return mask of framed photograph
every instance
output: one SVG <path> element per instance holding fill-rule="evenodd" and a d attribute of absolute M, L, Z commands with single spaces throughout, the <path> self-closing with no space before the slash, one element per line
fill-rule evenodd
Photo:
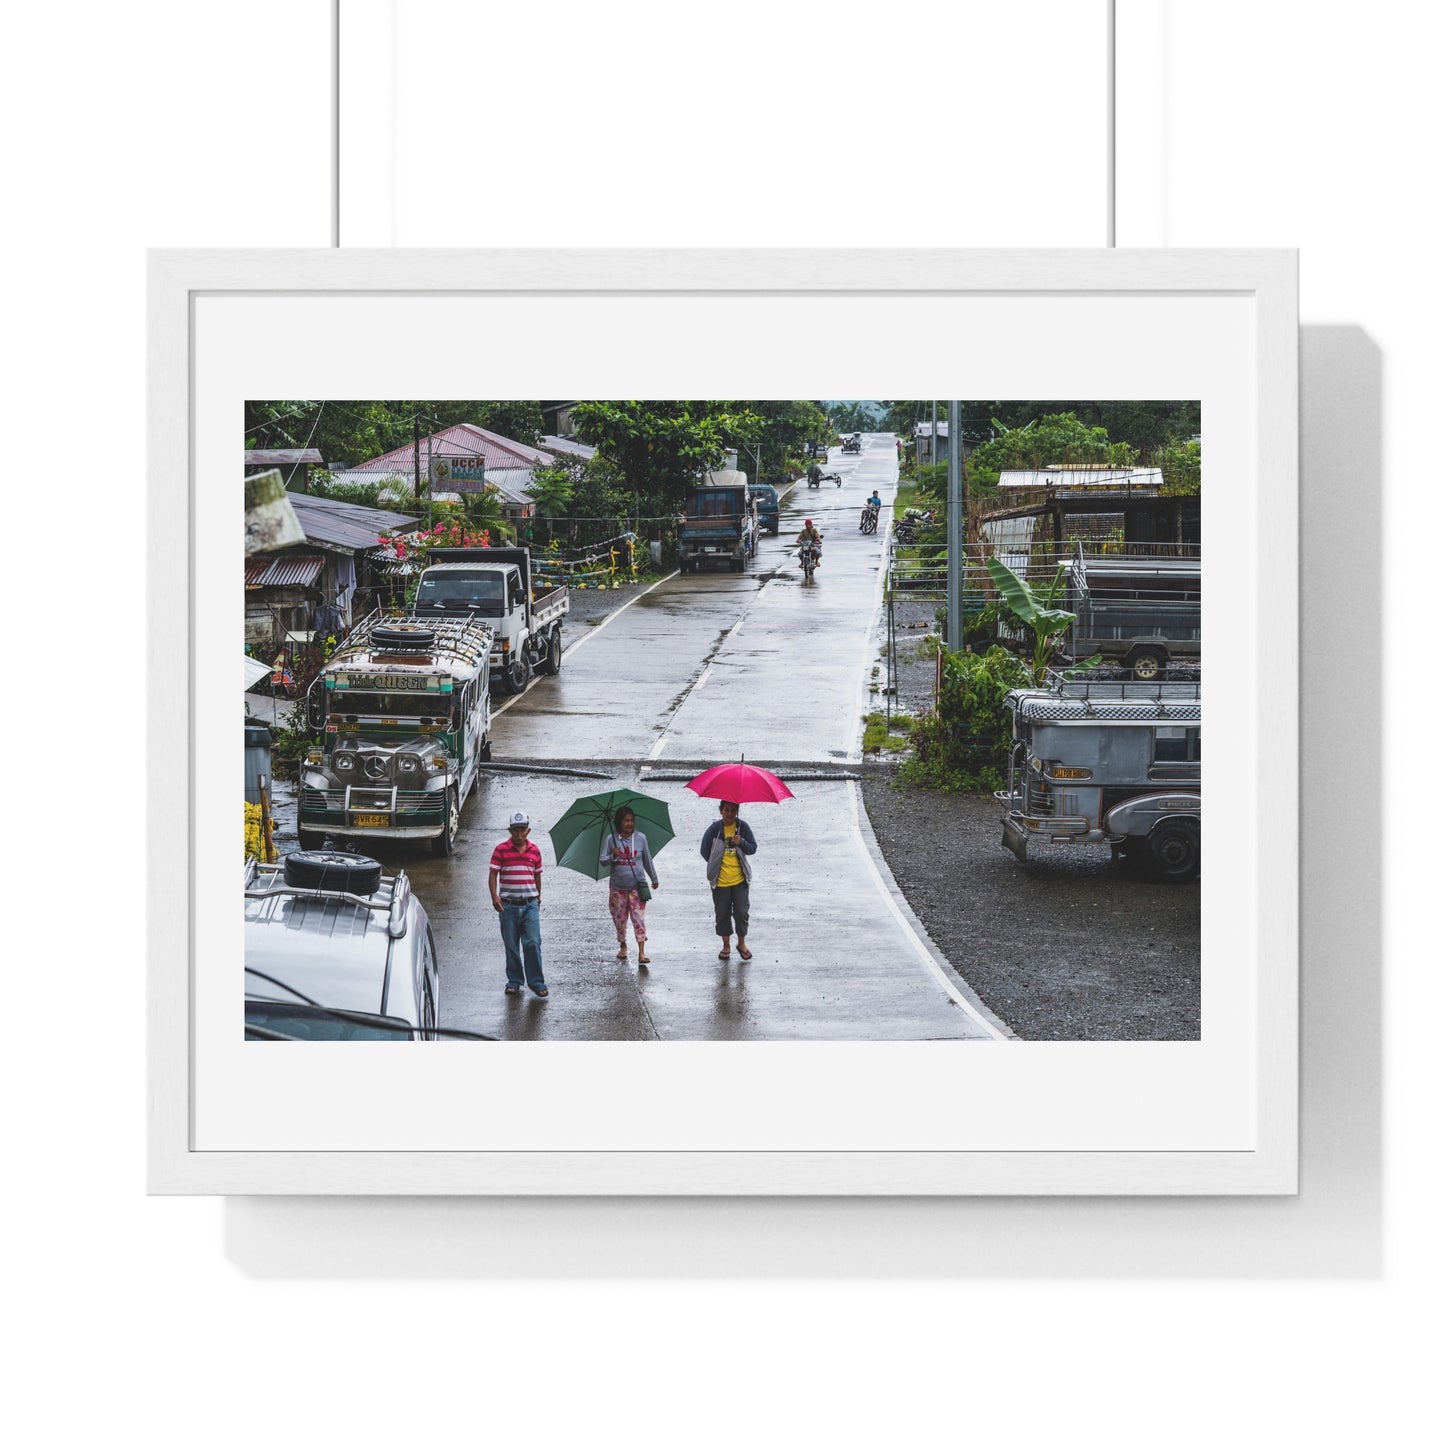
<path fill-rule="evenodd" d="M 1298 754 L 1297 263 L 1294 252 L 646 251 L 336 251 L 153 252 L 149 266 L 149 1187 L 156 1193 L 595 1194 L 1277 1194 L 1297 1191 Z M 244 738 L 233 684 L 244 652 Z"/>

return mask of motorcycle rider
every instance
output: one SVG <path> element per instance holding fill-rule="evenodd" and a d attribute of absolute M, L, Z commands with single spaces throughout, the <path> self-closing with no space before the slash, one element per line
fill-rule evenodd
<path fill-rule="evenodd" d="M 822 537 L 820 532 L 815 528 L 811 519 L 805 519 L 804 527 L 797 536 L 795 545 L 801 549 L 804 545 L 810 545 L 814 548 L 816 566 L 821 564 L 821 553 Z"/>
<path fill-rule="evenodd" d="M 807 474 L 807 479 L 809 486 L 818 486 L 822 477 L 822 470 L 815 461 L 809 468 Z"/>

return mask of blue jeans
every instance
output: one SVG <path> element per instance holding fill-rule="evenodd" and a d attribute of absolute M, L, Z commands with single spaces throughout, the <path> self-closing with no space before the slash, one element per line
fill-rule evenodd
<path fill-rule="evenodd" d="M 508 983 L 520 987 L 524 981 L 533 990 L 545 987 L 542 967 L 539 900 L 535 899 L 520 903 L 503 902 L 499 920 L 506 958 L 506 975 Z"/>

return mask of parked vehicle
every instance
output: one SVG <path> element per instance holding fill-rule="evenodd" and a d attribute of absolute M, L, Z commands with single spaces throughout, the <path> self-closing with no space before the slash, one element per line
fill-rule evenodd
<path fill-rule="evenodd" d="M 1140 859 L 1153 876 L 1170 882 L 1196 878 L 1200 865 L 1200 685 L 1196 683 L 1101 682 L 1082 679 L 1009 692 L 1005 704 L 1012 716 L 1013 741 L 1005 790 L 994 793 L 1003 813 L 1003 845 L 1026 863 L 1030 843 L 1108 842 L 1122 855 Z"/>
<path fill-rule="evenodd" d="M 523 692 L 535 671 L 556 676 L 562 664 L 562 624 L 571 604 L 565 584 L 545 589 L 535 586 L 529 550 L 522 547 L 436 548 L 419 579 L 414 606 L 416 617 L 471 617 L 487 621 L 493 633 L 493 648 L 489 663 L 490 677 L 511 695 Z"/>
<path fill-rule="evenodd" d="M 799 550 L 799 559 L 804 575 L 804 581 L 811 581 L 820 557 L 820 549 L 815 543 L 803 543 Z"/>
<path fill-rule="evenodd" d="M 377 860 L 348 852 L 294 852 L 275 865 L 246 861 L 244 876 L 245 1037 L 249 1040 L 314 1040 L 429 1041 L 437 1037 L 440 978 L 436 948 L 425 911 L 414 895 L 405 872 L 385 878 Z"/>
<path fill-rule="evenodd" d="M 1198 557 L 1103 554 L 1086 554 L 1079 543 L 1069 572 L 1067 608 L 1077 614 L 1068 648 L 1076 658 L 1098 655 L 1132 669 L 1135 678 L 1144 681 L 1157 679 L 1172 661 L 1199 661 L 1201 650 L 1201 565 Z"/>
<path fill-rule="evenodd" d="M 769 484 L 761 483 L 750 483 L 748 489 L 754 503 L 760 530 L 770 535 L 778 535 L 780 520 L 779 500 L 776 488 Z"/>
<path fill-rule="evenodd" d="M 679 566 L 682 573 L 695 573 L 719 564 L 729 571 L 742 572 L 758 548 L 758 518 L 745 473 L 737 470 L 723 470 L 708 473 L 689 490 L 679 533 Z"/>
<path fill-rule="evenodd" d="M 378 614 L 364 620 L 328 661 L 308 695 L 309 719 L 322 741 L 307 752 L 301 767 L 298 831 L 303 850 L 319 847 L 327 837 L 363 836 L 430 840 L 434 854 L 447 857 L 453 852 L 463 804 L 478 782 L 479 764 L 491 757 L 488 670 L 494 635 L 490 624 L 468 617 L 389 618 Z"/>
<path fill-rule="evenodd" d="M 933 511 L 907 508 L 901 518 L 894 519 L 893 528 L 895 540 L 903 545 L 912 545 L 918 542 L 923 530 L 935 525 L 936 519 Z"/>

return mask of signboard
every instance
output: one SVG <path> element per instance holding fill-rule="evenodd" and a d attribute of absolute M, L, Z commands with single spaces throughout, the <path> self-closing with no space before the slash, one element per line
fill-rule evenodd
<path fill-rule="evenodd" d="M 366 674 L 337 674 L 335 681 L 337 690 L 365 690 L 376 691 L 389 690 L 442 692 L 442 679 L 434 675 L 390 673 Z"/>
<path fill-rule="evenodd" d="M 430 464 L 430 475 L 434 491 L 469 492 L 479 493 L 485 490 L 485 462 L 481 456 L 469 457 L 435 457 Z"/>

